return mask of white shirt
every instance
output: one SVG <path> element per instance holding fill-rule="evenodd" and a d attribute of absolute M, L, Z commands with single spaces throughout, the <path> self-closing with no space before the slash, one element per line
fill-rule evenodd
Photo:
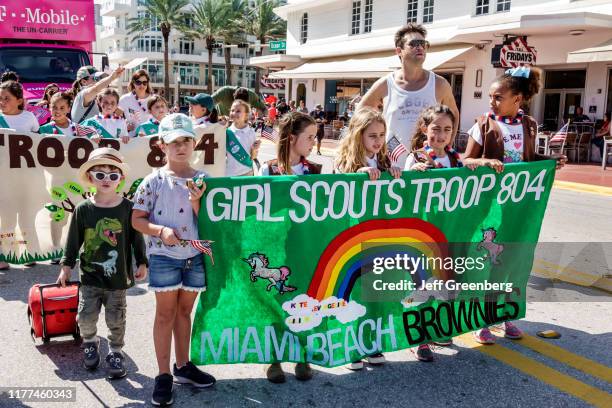
<path fill-rule="evenodd" d="M 139 100 L 134 94 L 130 92 L 121 96 L 118 106 L 124 113 L 127 121 L 133 123 L 135 127 L 145 122 L 152 117 L 148 110 L 147 105 L 148 97 Z M 132 130 L 129 135 L 134 137 L 134 130 Z"/>
<path fill-rule="evenodd" d="M 2 114 L 5 120 L 10 127 L 10 129 L 13 129 L 19 132 L 37 132 L 39 128 L 39 123 L 35 116 L 29 111 L 24 110 L 16 115 L 12 115 Z"/>
<path fill-rule="evenodd" d="M 504 141 L 504 156 L 503 163 L 514 163 L 523 161 L 524 144 L 523 129 L 523 124 L 507 124 L 497 120 L 497 124 L 501 130 Z M 470 136 L 481 146 L 483 143 L 480 128 L 476 122 L 468 132 Z"/>
<path fill-rule="evenodd" d="M 367 166 L 370 167 L 374 168 L 378 168 L 378 163 L 376 157 L 376 155 L 375 155 L 371 158 L 370 158 L 366 156 Z"/>
<path fill-rule="evenodd" d="M 407 159 L 406 162 L 406 166 L 405 164 L 404 170 L 412 170 L 412 169 L 415 165 L 419 163 L 420 162 L 416 160 L 416 156 L 414 154 L 410 154 Z M 450 159 L 448 155 L 444 156 L 446 157 L 438 157 L 438 163 L 442 165 L 442 166 L 446 168 L 450 168 L 451 164 Z"/>
<path fill-rule="evenodd" d="M 411 138 L 414 133 L 417 121 L 422 111 L 426 108 L 437 104 L 435 90 L 436 76 L 432 71 L 427 71 L 429 75 L 426 85 L 420 89 L 415 91 L 407 91 L 399 87 L 395 82 L 394 71 L 387 76 L 387 95 L 383 101 L 383 113 L 387 126 L 387 132 L 386 137 L 387 143 L 394 135 L 409 151 L 411 144 Z M 407 155 L 403 153 L 398 160 L 398 167 L 404 167 Z"/>
<path fill-rule="evenodd" d="M 233 123 L 229 128 L 236 136 L 246 152 L 250 154 L 251 148 L 256 140 L 256 134 L 252 127 L 246 126 L 241 129 L 236 128 Z M 229 177 L 242 175 L 251 171 L 252 171 L 252 167 L 248 167 L 239 162 L 233 157 L 229 151 L 227 152 L 226 171 L 225 175 Z"/>

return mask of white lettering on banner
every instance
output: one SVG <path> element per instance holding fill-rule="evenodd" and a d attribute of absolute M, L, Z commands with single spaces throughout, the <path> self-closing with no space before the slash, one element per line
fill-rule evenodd
<path fill-rule="evenodd" d="M 33 12 L 30 8 L 26 7 L 26 23 L 42 24 L 67 25 L 78 26 L 80 22 L 84 20 L 86 16 L 84 15 L 80 17 L 74 14 L 71 14 L 69 10 L 61 10 L 57 11 L 51 8 L 48 12 L 43 12 L 37 7 Z"/>
<path fill-rule="evenodd" d="M 404 201 L 407 197 L 413 202 L 411 212 L 417 215 L 420 211 L 453 212 L 460 208 L 467 209 L 479 205 L 483 194 L 491 191 L 496 187 L 500 188 L 495 198 L 501 206 L 510 200 L 515 204 L 527 198 L 539 201 L 544 189 L 544 177 L 547 170 L 542 170 L 534 177 L 527 171 L 509 173 L 499 176 L 492 174 L 461 176 L 457 175 L 448 179 L 440 177 L 413 179 L 408 187 L 404 179 L 365 181 L 360 187 L 357 181 L 338 180 L 334 181 L 318 180 L 311 184 L 303 180 L 298 180 L 292 183 L 289 190 L 289 198 L 295 205 L 290 207 L 287 214 L 292 222 L 302 223 L 308 220 L 323 222 L 330 219 L 342 219 L 348 215 L 355 220 L 367 216 L 395 215 L 403 211 L 411 211 L 404 206 Z M 285 222 L 285 217 L 281 215 L 274 215 L 274 201 L 270 183 L 248 184 L 231 188 L 223 187 L 212 188 L 206 195 L 206 206 L 208 215 L 211 221 L 244 221 L 251 216 L 255 216 L 257 220 L 271 222 Z"/>
<path fill-rule="evenodd" d="M 223 328 L 217 343 L 212 337 L 209 331 L 202 332 L 200 338 L 200 360 L 210 364 L 226 360 L 233 363 L 255 362 L 262 363 L 278 360 L 299 362 L 302 357 L 300 338 L 296 335 L 284 329 L 280 335 L 272 325 L 261 328 L 250 326 L 243 330 L 236 328 Z M 397 341 L 393 315 L 389 314 L 386 318 L 368 319 L 360 322 L 358 327 L 348 325 L 344 327 L 331 329 L 325 332 L 311 334 L 302 339 L 305 343 L 306 361 L 312 363 L 320 365 L 340 365 L 350 362 L 352 350 L 360 354 L 370 354 L 381 351 L 383 344 L 387 338 L 391 349 L 397 349 Z"/>

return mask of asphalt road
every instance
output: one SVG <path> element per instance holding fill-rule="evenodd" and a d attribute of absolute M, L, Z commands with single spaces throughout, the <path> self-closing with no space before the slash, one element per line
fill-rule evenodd
<path fill-rule="evenodd" d="M 435 363 L 421 363 L 407 350 L 387 354 L 388 363 L 381 367 L 370 367 L 355 373 L 342 367 L 331 369 L 315 368 L 314 380 L 302 384 L 289 375 L 287 384 L 275 385 L 266 381 L 262 365 L 227 365 L 205 367 L 218 381 L 214 388 L 199 390 L 186 386 L 176 386 L 174 406 L 257 407 L 345 407 L 349 406 L 424 407 L 535 407 L 553 407 L 612 406 L 612 304 L 609 293 L 567 284 L 562 288 L 571 294 L 580 294 L 577 301 L 528 303 L 527 317 L 516 324 L 528 334 L 524 340 L 514 342 L 501 338 L 496 346 L 476 346 L 469 336 L 458 337 L 453 348 L 438 350 Z M 72 339 L 52 340 L 50 344 L 32 343 L 26 316 L 28 288 L 35 282 L 55 281 L 59 267 L 41 264 L 33 268 L 18 268 L 0 273 L 0 358 L 2 370 L 0 387 L 75 387 L 77 403 L 31 403 L 0 396 L 0 407 L 40 406 L 129 407 L 148 404 L 157 372 L 151 337 L 155 297 L 141 284 L 129 290 L 126 347 L 129 374 L 126 379 L 111 382 L 105 379 L 104 365 L 93 374 L 81 368 L 81 350 Z M 610 241 L 612 197 L 572 192 L 553 189 L 541 234 L 541 241 Z M 535 338 L 536 331 L 554 329 L 563 336 L 555 341 Z M 540 288 L 543 278 L 534 276 L 528 285 L 537 292 Z M 264 145 L 260 157 L 265 160 L 273 154 L 273 146 Z M 330 156 L 316 156 L 312 159 L 330 167 Z M 99 323 L 99 336 L 107 333 L 102 316 Z M 591 268 L 586 259 L 581 259 L 576 268 Z M 102 337 L 102 353 L 107 351 L 107 341 Z M 292 364 L 284 364 L 285 371 L 292 372 Z"/>

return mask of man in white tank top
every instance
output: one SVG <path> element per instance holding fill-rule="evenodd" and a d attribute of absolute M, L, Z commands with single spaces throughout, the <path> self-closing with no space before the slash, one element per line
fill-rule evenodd
<path fill-rule="evenodd" d="M 395 33 L 395 50 L 402 63 L 402 68 L 377 80 L 363 98 L 359 106 L 378 107 L 382 102 L 383 106 L 383 113 L 387 126 L 387 142 L 395 136 L 400 142 L 404 144 L 407 150 L 400 158 L 397 167 L 404 168 L 407 156 L 411 149 L 411 140 L 416 128 L 416 123 L 422 110 L 437 103 L 447 105 L 455 115 L 453 135 L 457 132 L 459 114 L 450 85 L 444 78 L 431 71 L 423 69 L 423 64 L 430 44 L 425 40 L 426 30 L 422 25 L 408 24 Z"/>

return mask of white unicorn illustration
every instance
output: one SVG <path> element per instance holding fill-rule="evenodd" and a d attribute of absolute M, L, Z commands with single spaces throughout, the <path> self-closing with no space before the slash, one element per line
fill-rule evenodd
<path fill-rule="evenodd" d="M 489 254 L 484 257 L 490 259 L 491 264 L 496 265 L 501 262 L 496 258 L 504 251 L 504 245 L 493 242 L 497 233 L 495 229 L 491 227 L 492 228 L 482 229 L 483 239 L 479 243 L 476 249 L 480 251 L 483 247 Z"/>
<path fill-rule="evenodd" d="M 259 278 L 266 279 L 270 281 L 266 288 L 267 291 L 270 291 L 272 287 L 275 287 L 281 295 L 287 292 L 291 292 L 296 290 L 296 287 L 290 286 L 285 284 L 291 272 L 289 268 L 285 266 L 281 266 L 277 268 L 268 268 L 269 264 L 268 258 L 263 254 L 257 252 L 249 255 L 249 257 L 242 260 L 250 265 L 251 269 L 250 278 L 253 283 Z"/>

